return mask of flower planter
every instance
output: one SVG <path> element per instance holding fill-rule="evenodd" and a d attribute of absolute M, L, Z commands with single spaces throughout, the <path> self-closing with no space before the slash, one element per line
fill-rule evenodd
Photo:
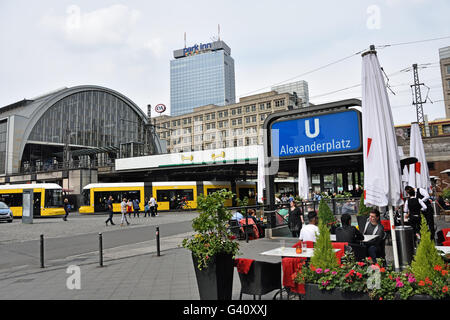
<path fill-rule="evenodd" d="M 345 292 L 337 288 L 330 290 L 325 290 L 319 289 L 319 285 L 311 283 L 305 283 L 305 300 L 370 300 L 368 293 L 358 292 Z"/>
<path fill-rule="evenodd" d="M 200 298 L 200 300 L 231 300 L 232 296 L 232 291 L 234 267 L 234 262 L 232 254 L 219 254 L 212 258 L 207 268 L 200 270 L 197 268 L 198 262 L 195 256 L 192 254 L 194 266 Z"/>
<path fill-rule="evenodd" d="M 434 300 L 433 297 L 432 297 L 428 295 L 417 294 L 412 296 L 407 300 Z"/>

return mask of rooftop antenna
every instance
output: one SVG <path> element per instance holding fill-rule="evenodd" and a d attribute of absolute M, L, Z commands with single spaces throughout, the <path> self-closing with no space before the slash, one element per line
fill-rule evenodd
<path fill-rule="evenodd" d="M 184 48 L 186 48 L 186 32 L 184 32 Z"/>
<path fill-rule="evenodd" d="M 218 24 L 218 41 L 220 41 L 220 24 Z"/>

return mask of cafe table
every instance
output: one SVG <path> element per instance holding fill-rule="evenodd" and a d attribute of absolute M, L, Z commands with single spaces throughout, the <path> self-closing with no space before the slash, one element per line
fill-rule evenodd
<path fill-rule="evenodd" d="M 364 235 L 364 240 L 360 241 L 363 242 L 368 242 L 372 240 L 377 237 L 379 236 L 377 235 Z M 334 234 L 330 234 L 330 239 L 332 242 L 336 242 L 336 235 Z"/>
<path fill-rule="evenodd" d="M 435 246 L 436 249 L 440 251 L 444 252 L 444 254 L 446 254 L 450 253 L 450 246 Z"/>
<path fill-rule="evenodd" d="M 296 252 L 296 248 L 284 247 L 279 247 L 274 249 L 260 253 L 262 255 L 273 256 L 288 257 L 292 257 L 311 258 L 314 254 L 314 248 L 311 248 L 303 249 L 301 254 Z M 340 251 L 342 249 L 332 249 L 336 252 Z"/>

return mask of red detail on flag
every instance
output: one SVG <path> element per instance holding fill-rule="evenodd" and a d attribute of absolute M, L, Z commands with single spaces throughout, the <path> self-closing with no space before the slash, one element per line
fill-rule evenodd
<path fill-rule="evenodd" d="M 364 197 L 364 201 L 366 198 L 366 190 L 363 191 Z"/>
<path fill-rule="evenodd" d="M 367 151 L 367 158 L 368 156 L 370 151 L 372 140 L 372 138 L 368 138 Z"/>
<path fill-rule="evenodd" d="M 421 164 L 420 162 L 416 162 L 415 165 L 415 172 L 419 174 L 421 174 Z"/>

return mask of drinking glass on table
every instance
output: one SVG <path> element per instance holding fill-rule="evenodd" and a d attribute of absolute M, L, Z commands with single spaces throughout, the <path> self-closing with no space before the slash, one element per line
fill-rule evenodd
<path fill-rule="evenodd" d="M 307 246 L 306 241 L 302 241 L 302 245 L 301 243 L 302 248 L 302 252 L 306 252 L 307 250 Z"/>

